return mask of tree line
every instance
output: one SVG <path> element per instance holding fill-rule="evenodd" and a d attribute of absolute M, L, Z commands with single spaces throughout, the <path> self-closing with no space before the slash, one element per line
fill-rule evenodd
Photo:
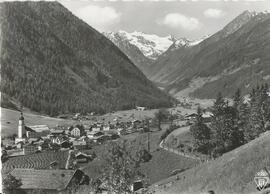
<path fill-rule="evenodd" d="M 221 93 L 218 94 L 213 106 L 211 109 L 213 114 L 210 123 L 203 123 L 203 110 L 198 106 L 197 112 L 197 116 L 194 124 L 191 128 L 191 132 L 195 140 L 195 150 L 211 156 L 214 158 L 219 156 L 244 144 L 258 137 L 262 133 L 270 129 L 270 103 L 269 88 L 268 84 L 264 84 L 253 89 L 249 95 L 249 97 L 241 95 L 240 88 L 236 91 L 233 97 L 233 102 L 231 103 L 223 97 Z"/>

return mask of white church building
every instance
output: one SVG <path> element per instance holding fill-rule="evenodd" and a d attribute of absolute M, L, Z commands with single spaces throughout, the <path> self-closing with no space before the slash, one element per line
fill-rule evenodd
<path fill-rule="evenodd" d="M 26 133 L 24 119 L 22 111 L 21 114 L 19 118 L 18 131 L 18 136 L 15 140 L 15 144 L 19 144 L 21 142 L 25 144 L 26 140 Z"/>

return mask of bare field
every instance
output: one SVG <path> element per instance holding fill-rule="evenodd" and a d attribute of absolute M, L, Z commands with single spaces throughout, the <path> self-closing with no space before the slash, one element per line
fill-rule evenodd
<path fill-rule="evenodd" d="M 1 136 L 8 136 L 13 134 L 17 134 L 18 122 L 19 117 L 21 112 L 17 111 L 4 108 L 1 108 Z M 58 126 L 56 125 L 61 125 L 72 124 L 75 122 L 71 120 L 60 119 L 36 114 L 28 113 L 24 113 L 25 122 L 26 126 L 37 125 L 47 125 L 51 128 Z"/>

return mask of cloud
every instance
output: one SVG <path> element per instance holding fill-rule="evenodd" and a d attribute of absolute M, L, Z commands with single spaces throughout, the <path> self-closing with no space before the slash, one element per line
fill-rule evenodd
<path fill-rule="evenodd" d="M 197 18 L 191 17 L 186 16 L 178 13 L 169 13 L 162 19 L 158 21 L 158 24 L 164 25 L 168 26 L 172 28 L 178 28 L 180 27 L 186 30 L 190 31 L 199 29 L 201 26 L 202 25 Z"/>
<path fill-rule="evenodd" d="M 105 28 L 108 25 L 115 24 L 113 23 L 119 22 L 121 15 L 121 13 L 117 12 L 114 8 L 110 7 L 101 7 L 93 5 L 89 5 L 78 10 L 75 14 L 76 15 L 80 18 L 84 20 L 86 22 L 91 26 L 99 30 L 101 30 Z"/>
<path fill-rule="evenodd" d="M 216 9 L 210 8 L 206 10 L 205 10 L 203 14 L 204 14 L 205 17 L 210 18 L 215 18 L 215 19 L 223 17 L 225 14 L 225 12 L 219 9 Z"/>

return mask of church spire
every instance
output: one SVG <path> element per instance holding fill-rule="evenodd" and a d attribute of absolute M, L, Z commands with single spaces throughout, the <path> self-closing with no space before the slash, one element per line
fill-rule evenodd
<path fill-rule="evenodd" d="M 19 120 L 24 120 L 23 113 L 21 110 Z"/>

